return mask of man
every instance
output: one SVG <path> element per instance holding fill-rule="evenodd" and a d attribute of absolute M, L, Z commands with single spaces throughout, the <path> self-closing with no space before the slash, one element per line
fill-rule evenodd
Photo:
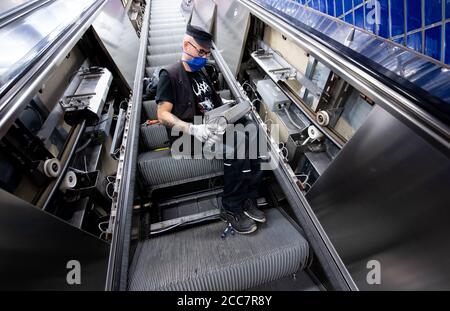
<path fill-rule="evenodd" d="M 212 48 L 212 35 L 200 28 L 192 25 L 187 25 L 186 35 L 183 40 L 183 51 L 181 61 L 161 70 L 155 99 L 158 105 L 158 120 L 170 129 L 181 131 L 182 133 L 191 135 L 200 141 L 204 143 L 213 135 L 212 130 L 207 124 L 193 124 L 194 116 L 203 116 L 205 112 L 209 111 L 222 105 L 222 100 L 213 87 L 207 75 L 202 72 Z M 256 208 L 257 189 L 261 181 L 262 173 L 259 168 L 259 161 L 255 159 L 224 159 L 224 192 L 222 200 L 223 209 L 220 216 L 230 223 L 236 232 L 243 234 L 254 232 L 257 228 L 255 221 L 260 222 L 265 222 L 264 213 Z M 171 135 L 172 130 L 169 135 L 171 143 L 179 137 Z"/>

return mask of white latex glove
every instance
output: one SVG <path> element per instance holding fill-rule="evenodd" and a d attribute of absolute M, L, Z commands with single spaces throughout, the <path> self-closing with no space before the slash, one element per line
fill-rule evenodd
<path fill-rule="evenodd" d="M 224 105 L 230 103 L 235 103 L 235 100 L 225 99 L 221 97 L 222 102 Z"/>
<path fill-rule="evenodd" d="M 202 142 L 206 142 L 210 137 L 217 135 L 224 135 L 227 125 L 226 118 L 220 117 L 209 121 L 207 124 L 198 124 L 200 125 L 190 124 L 189 127 L 189 134 L 193 136 Z"/>
<path fill-rule="evenodd" d="M 190 124 L 189 127 L 189 131 L 188 129 L 189 134 L 193 136 L 197 139 L 202 142 L 204 142 L 211 136 L 211 132 L 206 124 L 200 124 L 196 125 L 194 124 Z"/>
<path fill-rule="evenodd" d="M 207 125 L 208 130 L 214 135 L 222 135 L 225 133 L 227 126 L 227 122 L 225 117 L 217 117 L 210 120 L 208 120 Z"/>

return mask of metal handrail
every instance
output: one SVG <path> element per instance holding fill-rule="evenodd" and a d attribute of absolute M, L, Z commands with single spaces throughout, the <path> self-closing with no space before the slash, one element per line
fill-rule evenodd
<path fill-rule="evenodd" d="M 29 2 L 28 2 L 13 8 L 13 9 L 7 11 L 0 15 L 0 29 L 10 23 L 20 18 L 45 5 L 50 2 L 57 1 L 55 0 L 34 0 Z"/>
<path fill-rule="evenodd" d="M 14 84 L 5 93 L 0 99 L 0 107 L 2 107 L 0 111 L 0 138 L 6 134 L 10 126 L 20 114 L 45 81 L 48 79 L 60 63 L 90 26 L 101 9 L 107 1 L 105 0 L 96 1 L 85 11 L 80 19 L 60 33 L 58 37 L 39 54 L 37 59 L 33 60 Z"/>
<path fill-rule="evenodd" d="M 238 1 L 250 10 L 252 14 L 271 27 L 282 33 L 300 47 L 315 57 L 354 87 L 375 101 L 379 105 L 410 126 L 423 133 L 422 136 L 442 151 L 448 153 L 450 149 L 450 129 L 448 125 L 415 104 L 411 100 L 414 96 L 407 98 L 405 92 L 402 94 L 395 89 L 393 85 L 389 85 L 381 80 L 378 74 L 351 60 L 341 53 L 332 49 L 306 31 L 301 31 L 275 14 L 269 12 L 258 4 L 250 0 L 240 0 Z"/>

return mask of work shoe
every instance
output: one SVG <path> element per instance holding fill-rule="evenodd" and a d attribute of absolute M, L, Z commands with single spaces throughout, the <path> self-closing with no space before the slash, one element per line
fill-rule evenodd
<path fill-rule="evenodd" d="M 245 215 L 257 222 L 259 222 L 264 223 L 266 220 L 264 212 L 258 209 L 255 200 L 251 199 L 246 199 L 244 202 L 242 207 Z"/>
<path fill-rule="evenodd" d="M 257 228 L 256 223 L 251 219 L 245 215 L 242 211 L 238 212 L 232 212 L 221 209 L 220 216 L 223 221 L 230 223 L 235 232 L 242 234 L 248 234 L 254 232 Z"/>

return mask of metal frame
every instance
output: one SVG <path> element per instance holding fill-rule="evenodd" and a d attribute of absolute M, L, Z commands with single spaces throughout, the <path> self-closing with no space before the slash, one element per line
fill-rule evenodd
<path fill-rule="evenodd" d="M 294 172 L 284 163 L 284 159 L 275 141 L 268 134 L 268 142 L 270 149 L 269 153 L 272 160 L 276 161 L 278 165 L 274 172 L 275 177 L 282 187 L 290 204 L 293 208 L 298 222 L 302 225 L 308 240 L 318 257 L 334 289 L 339 290 L 356 290 L 357 288 L 345 266 L 330 241 L 313 212 L 306 199 L 297 184 Z M 231 92 L 238 102 L 249 101 L 242 88 L 234 78 L 230 70 L 217 49 L 214 49 L 212 53 L 215 60 L 220 69 Z M 257 113 L 252 110 L 251 115 L 264 132 L 264 123 Z"/>
<path fill-rule="evenodd" d="M 65 177 L 69 164 L 75 153 L 78 143 L 83 135 L 86 127 L 86 123 L 85 119 L 82 123 L 75 126 L 72 129 L 64 149 L 58 157 L 61 163 L 62 167 L 60 173 L 56 179 L 52 180 L 40 196 L 36 204 L 37 207 L 47 211 L 48 208 L 53 196 L 58 189 L 62 181 Z"/>
<path fill-rule="evenodd" d="M 302 29 L 296 28 L 276 15 L 268 12 L 259 5 L 250 0 L 238 0 L 245 6 L 258 18 L 268 25 L 281 32 L 295 43 L 318 59 L 354 87 L 371 98 L 378 104 L 406 123 L 420 133 L 422 137 L 428 140 L 441 150 L 448 153 L 450 149 L 449 126 L 438 119 L 415 104 L 420 98 L 401 90 L 397 87 L 384 81 L 382 76 L 375 72 L 370 71 L 364 68 L 363 64 L 351 59 L 341 52 L 326 45 L 324 41 L 310 33 Z"/>
<path fill-rule="evenodd" d="M 1 28 L 14 21 L 28 14 L 37 9 L 50 2 L 54 2 L 56 0 L 35 0 L 23 4 L 11 9 L 11 10 L 6 11 L 4 14 L 0 15 L 0 28 Z"/>
<path fill-rule="evenodd" d="M 0 112 L 0 138 L 5 135 L 9 127 L 15 120 L 23 110 L 25 106 L 31 99 L 43 84 L 51 75 L 65 57 L 75 45 L 90 26 L 106 2 L 106 0 L 101 0 L 95 2 L 84 14 L 80 20 L 69 29 L 62 33 L 55 41 L 45 54 L 41 56 L 27 72 L 20 78 L 18 82 L 13 85 L 0 100 L 0 105 L 2 108 Z"/>
<path fill-rule="evenodd" d="M 142 105 L 143 81 L 144 76 L 147 51 L 148 37 L 148 31 L 141 32 L 140 46 L 137 63 L 132 98 L 128 106 L 122 144 L 120 148 L 120 153 L 117 171 L 114 198 L 111 210 L 111 216 L 108 230 L 112 233 L 112 238 L 108 265 L 108 269 L 105 290 L 126 290 L 127 286 L 129 254 L 131 235 L 131 227 L 136 169 L 139 135 L 140 118 Z M 141 28 L 145 30 L 149 28 L 149 22 L 151 2 L 147 2 L 143 19 L 144 22 Z"/>

